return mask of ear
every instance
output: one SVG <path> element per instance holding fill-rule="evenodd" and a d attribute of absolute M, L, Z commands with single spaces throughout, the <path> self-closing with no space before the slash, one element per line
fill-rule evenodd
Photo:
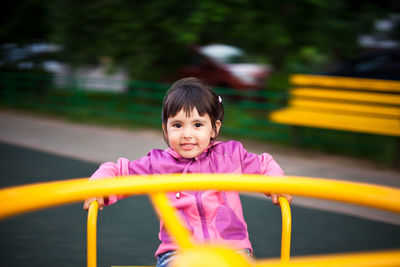
<path fill-rule="evenodd" d="M 221 121 L 220 120 L 216 120 L 215 124 L 216 128 L 215 132 L 214 130 L 211 136 L 213 138 L 215 138 L 217 136 L 222 125 Z"/>
<path fill-rule="evenodd" d="M 167 131 L 166 133 L 167 130 L 165 124 L 166 123 L 162 123 L 162 127 L 164 138 L 165 140 L 167 137 Z"/>

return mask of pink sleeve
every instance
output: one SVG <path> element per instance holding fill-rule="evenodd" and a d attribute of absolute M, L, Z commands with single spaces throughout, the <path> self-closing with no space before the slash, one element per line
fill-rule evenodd
<path fill-rule="evenodd" d="M 111 162 L 107 162 L 100 165 L 100 166 L 90 178 L 90 180 L 93 180 L 109 178 L 113 178 L 117 176 L 128 176 L 129 174 L 129 160 L 125 158 L 119 158 L 117 162 L 118 163 Z M 107 203 L 106 202 L 105 205 L 109 205 L 114 203 L 121 199 L 125 197 L 123 196 L 109 195 Z"/>
<path fill-rule="evenodd" d="M 270 176 L 284 176 L 284 173 L 280 166 L 277 163 L 273 158 L 272 156 L 266 153 L 262 153 L 264 154 L 258 155 L 258 159 L 261 167 L 261 174 L 267 175 Z"/>

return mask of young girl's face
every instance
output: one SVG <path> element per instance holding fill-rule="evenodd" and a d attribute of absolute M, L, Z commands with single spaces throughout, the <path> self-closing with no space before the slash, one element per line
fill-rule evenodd
<path fill-rule="evenodd" d="M 163 124 L 164 132 L 166 131 L 167 139 L 170 147 L 184 158 L 194 158 L 196 157 L 206 150 L 210 143 L 211 139 L 217 136 L 213 129 L 209 115 L 200 116 L 196 108 L 194 108 L 190 114 L 190 116 L 186 116 L 186 112 L 182 109 L 173 117 L 168 118 L 166 125 Z M 221 123 L 218 119 L 216 122 L 216 129 L 218 133 Z"/>

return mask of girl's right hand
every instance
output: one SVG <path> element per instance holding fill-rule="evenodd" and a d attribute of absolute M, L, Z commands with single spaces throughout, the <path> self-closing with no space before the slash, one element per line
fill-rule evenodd
<path fill-rule="evenodd" d="M 97 201 L 98 203 L 99 209 L 102 210 L 103 210 L 104 202 L 105 202 L 103 197 L 95 197 L 93 198 L 92 198 L 85 200 L 83 207 L 84 210 L 88 210 L 92 201 Z"/>

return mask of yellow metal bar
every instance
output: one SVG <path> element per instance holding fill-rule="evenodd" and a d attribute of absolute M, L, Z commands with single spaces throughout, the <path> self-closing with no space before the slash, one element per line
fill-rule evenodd
<path fill-rule="evenodd" d="M 310 86 L 332 87 L 341 88 L 358 89 L 379 91 L 394 92 L 400 92 L 400 82 L 396 81 L 385 80 L 375 79 L 353 78 L 345 77 L 329 76 L 315 75 L 295 74 L 290 76 L 290 83 L 295 85 Z"/>
<path fill-rule="evenodd" d="M 279 196 L 279 201 L 281 209 L 282 219 L 282 226 L 281 247 L 281 261 L 284 263 L 288 262 L 290 258 L 291 238 L 291 227 L 292 223 L 290 206 L 286 198 L 280 197 Z"/>
<path fill-rule="evenodd" d="M 175 239 L 176 243 L 182 248 L 190 248 L 194 246 L 191 241 L 190 234 L 184 226 L 181 221 L 177 216 L 176 210 L 171 206 L 168 199 L 164 193 L 157 193 L 155 194 L 151 194 L 151 199 L 154 205 L 159 213 L 159 215 L 163 220 L 166 227 L 171 236 Z"/>
<path fill-rule="evenodd" d="M 400 266 L 400 250 L 390 250 L 386 251 L 372 252 L 350 253 L 345 253 L 328 255 L 314 256 L 300 256 L 291 258 L 289 263 L 282 264 L 280 260 L 275 259 L 267 260 L 260 260 L 256 263 L 255 267 L 308 267 L 312 266 L 335 267 L 339 266 L 344 267 L 396 267 Z"/>
<path fill-rule="evenodd" d="M 90 267 L 96 267 L 97 265 L 97 222 L 98 206 L 98 202 L 96 201 L 92 201 L 89 208 L 88 212 L 87 227 L 87 266 Z"/>
<path fill-rule="evenodd" d="M 293 88 L 290 92 L 291 95 L 298 97 L 305 97 L 326 99 L 337 100 L 345 100 L 353 102 L 366 102 L 375 103 L 396 105 L 400 105 L 400 96 L 397 94 L 386 94 L 370 92 L 359 92 L 345 91 L 326 89 L 304 88 Z"/>
<path fill-rule="evenodd" d="M 246 191 L 247 192 L 269 192 L 282 193 L 340 201 L 377 208 L 400 213 L 400 189 L 390 187 L 367 184 L 325 179 L 290 176 L 282 177 L 267 177 L 260 175 L 248 174 L 244 175 L 224 174 L 188 174 L 183 177 L 181 174 L 170 174 L 168 175 L 135 176 L 118 179 L 106 179 L 91 181 L 84 179 L 69 180 L 5 188 L 0 190 L 0 202 L 3 206 L 0 210 L 0 218 L 6 217 L 37 209 L 81 201 L 94 196 L 104 196 L 112 194 L 121 195 L 155 193 L 182 190 L 204 190 L 209 189 Z"/>

